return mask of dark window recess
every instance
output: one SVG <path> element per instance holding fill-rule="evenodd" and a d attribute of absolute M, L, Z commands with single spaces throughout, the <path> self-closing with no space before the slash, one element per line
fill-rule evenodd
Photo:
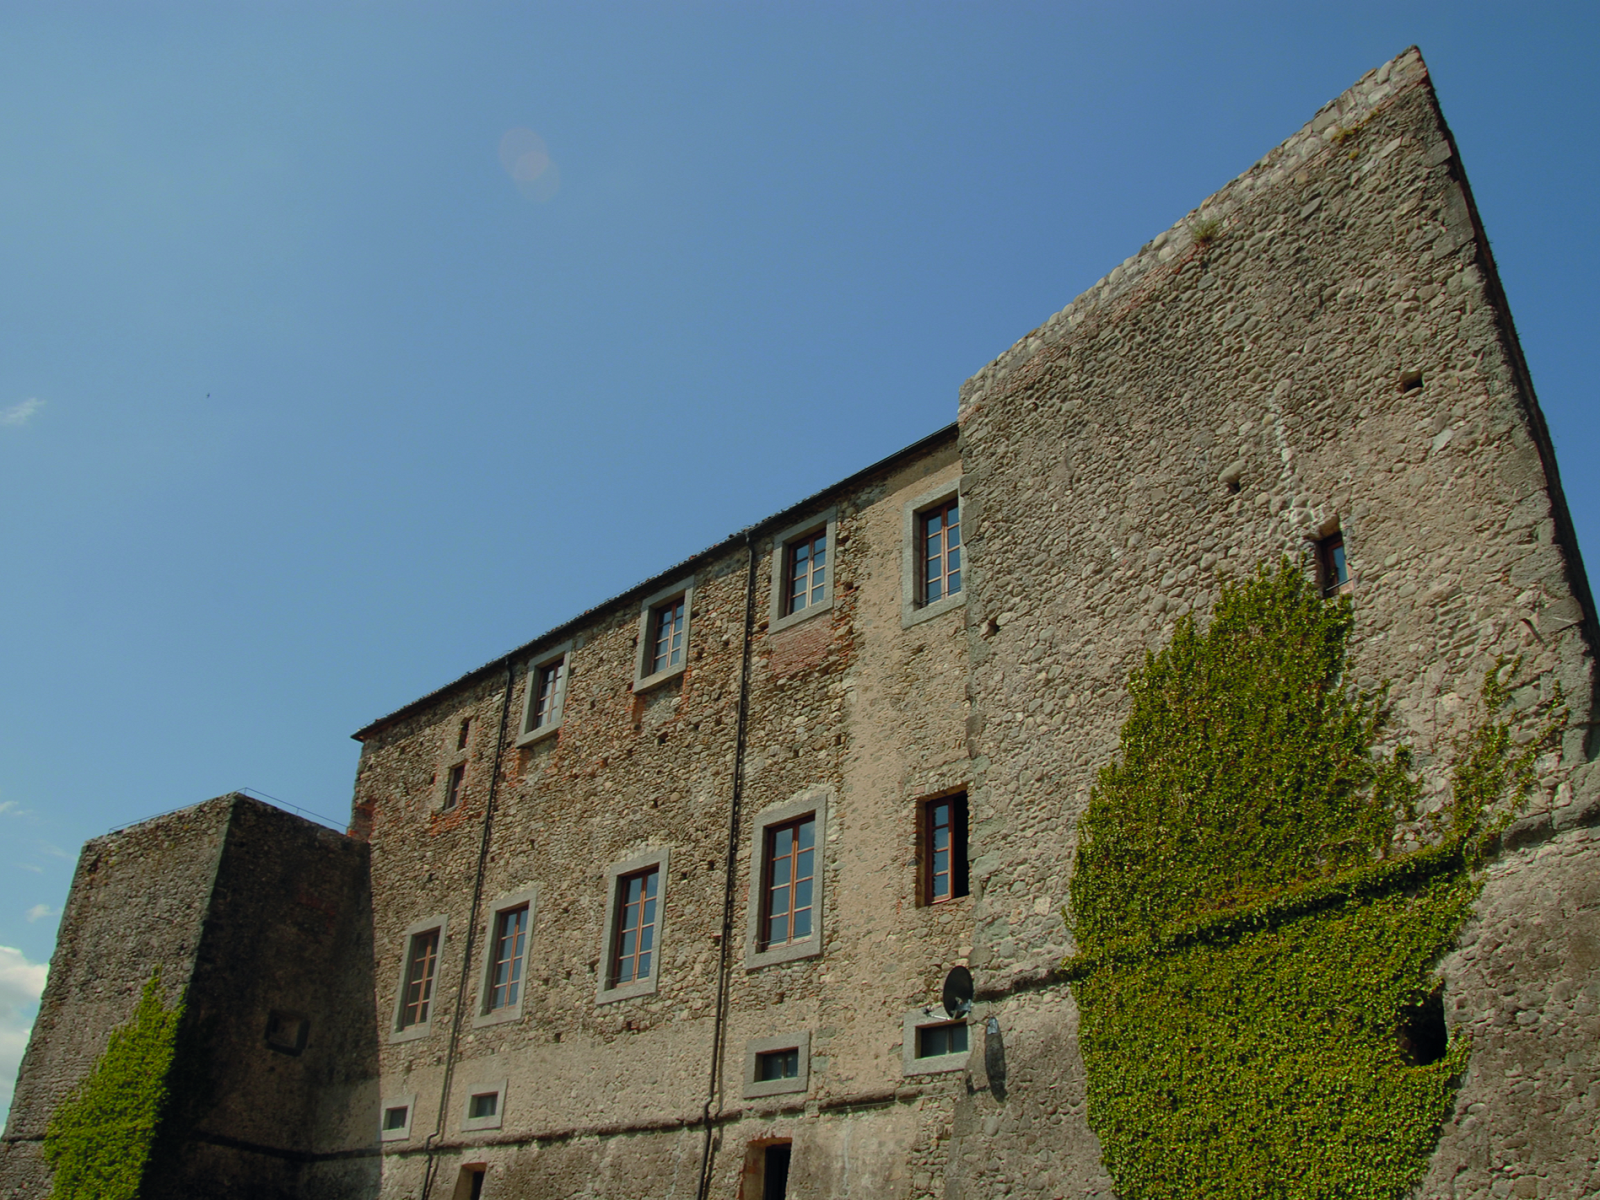
<path fill-rule="evenodd" d="M 969 1048 L 968 1029 L 964 1021 L 922 1027 L 917 1030 L 917 1058 L 926 1058 L 966 1052 Z"/>
<path fill-rule="evenodd" d="M 457 750 L 464 750 L 467 746 L 469 737 L 471 722 L 471 718 L 462 720 L 459 727 L 457 743 Z"/>
<path fill-rule="evenodd" d="M 470 1097 L 468 1114 L 470 1119 L 478 1119 L 492 1117 L 497 1114 L 499 1096 L 497 1092 L 477 1094 Z"/>
<path fill-rule="evenodd" d="M 766 1146 L 764 1154 L 762 1189 L 762 1200 L 786 1200 L 792 1146 L 791 1142 Z"/>
<path fill-rule="evenodd" d="M 271 1049 L 291 1055 L 299 1055 L 305 1048 L 309 1032 L 309 1021 L 304 1015 L 273 1010 L 269 1015 L 266 1031 L 266 1042 Z"/>
<path fill-rule="evenodd" d="M 799 1070 L 798 1048 L 787 1049 L 762 1053 L 757 1056 L 755 1073 L 757 1082 L 763 1082 L 798 1078 Z"/>
<path fill-rule="evenodd" d="M 435 929 L 414 935 L 408 948 L 405 980 L 398 1026 L 402 1030 L 428 1022 L 439 941 L 439 930 Z"/>
<path fill-rule="evenodd" d="M 1419 1004 L 1401 1009 L 1397 1032 L 1397 1041 L 1402 1052 L 1413 1065 L 1423 1066 L 1434 1063 L 1443 1058 L 1448 1048 L 1448 1031 L 1444 1013 L 1443 986 L 1437 988 Z"/>
<path fill-rule="evenodd" d="M 408 1105 L 385 1108 L 383 1123 L 383 1130 L 390 1131 L 404 1129 L 407 1121 L 408 1111 Z"/>
<path fill-rule="evenodd" d="M 966 793 L 926 801 L 921 809 L 921 830 L 922 904 L 941 903 L 968 894 L 967 847 L 968 808 Z"/>
<path fill-rule="evenodd" d="M 446 793 L 443 807 L 447 810 L 452 810 L 460 804 L 464 791 L 464 780 L 466 765 L 462 763 L 455 766 L 450 769 L 447 781 Z"/>
<path fill-rule="evenodd" d="M 1328 598 L 1350 590 L 1350 578 L 1345 553 L 1344 540 L 1341 531 L 1336 530 L 1316 542 L 1318 582 L 1324 596 Z"/>

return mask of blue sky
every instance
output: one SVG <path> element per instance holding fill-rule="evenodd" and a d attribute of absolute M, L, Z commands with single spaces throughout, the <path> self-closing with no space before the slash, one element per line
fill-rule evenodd
<path fill-rule="evenodd" d="M 7 5 L 0 14 L 0 836 L 0 1074 L 9 1078 L 80 842 L 109 828 L 244 786 L 336 818 L 347 810 L 360 726 L 724 535 L 950 422 L 961 381 L 1284 138 L 1364 72 L 1416 42 L 1426 55 L 1491 236 L 1586 547 L 1600 545 L 1596 409 L 1597 160 L 1589 143 L 1600 96 L 1596 6 L 1387 3 L 1364 11 L 1307 5 L 866 4 L 422 5 Z"/>

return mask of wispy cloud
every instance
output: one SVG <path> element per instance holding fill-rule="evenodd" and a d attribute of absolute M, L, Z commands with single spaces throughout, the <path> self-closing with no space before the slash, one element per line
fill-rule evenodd
<path fill-rule="evenodd" d="M 0 1112 L 8 1112 L 12 1097 L 13 1083 L 28 1039 L 37 1005 L 45 984 L 48 969 L 46 964 L 30 962 L 20 950 L 0 945 Z"/>
<path fill-rule="evenodd" d="M 4 801 L 0 803 L 0 815 L 22 816 L 27 815 L 32 811 L 21 808 L 16 801 Z"/>
<path fill-rule="evenodd" d="M 30 923 L 34 923 L 41 919 L 59 915 L 58 911 L 47 904 L 40 903 L 33 906 L 27 910 L 26 918 Z"/>
<path fill-rule="evenodd" d="M 18 868 L 39 874 L 43 874 L 43 867 L 36 864 L 26 863 L 17 863 L 13 865 Z"/>
<path fill-rule="evenodd" d="M 8 426 L 19 427 L 27 424 L 37 411 L 43 407 L 44 402 L 36 398 L 31 397 L 19 403 L 0 411 L 0 426 Z"/>

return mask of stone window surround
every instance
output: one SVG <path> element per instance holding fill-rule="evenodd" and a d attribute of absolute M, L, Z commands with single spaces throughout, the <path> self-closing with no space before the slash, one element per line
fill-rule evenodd
<path fill-rule="evenodd" d="M 745 970 L 755 970 L 769 965 L 817 956 L 822 954 L 825 901 L 827 813 L 831 792 L 825 785 L 812 785 L 787 801 L 768 807 L 754 817 L 749 844 L 749 876 L 747 894 L 747 923 L 744 954 Z M 764 863 L 767 828 L 813 813 L 816 821 L 815 840 L 816 856 L 813 890 L 813 927 L 809 937 L 765 950 L 759 948 L 764 915 Z"/>
<path fill-rule="evenodd" d="M 462 1107 L 461 1131 L 467 1131 L 501 1129 L 503 1123 L 508 1079 L 501 1078 L 473 1085 L 467 1088 Z M 492 1093 L 497 1097 L 494 1115 L 473 1118 L 470 1114 L 473 1098 Z"/>
<path fill-rule="evenodd" d="M 809 1086 L 810 1031 L 802 1032 L 748 1040 L 746 1044 L 743 1085 L 743 1098 L 750 1099 L 784 1094 L 805 1093 Z M 798 1074 L 793 1078 L 761 1081 L 756 1079 L 757 1062 L 763 1053 L 790 1049 L 798 1050 Z"/>
<path fill-rule="evenodd" d="M 564 705 L 571 674 L 571 653 L 575 645 L 570 639 L 549 648 L 528 660 L 522 714 L 516 746 L 526 747 L 556 733 L 560 728 L 564 719 Z M 561 676 L 553 706 L 551 721 L 531 731 L 527 725 L 532 718 L 537 698 L 536 691 L 540 670 L 560 661 Z"/>
<path fill-rule="evenodd" d="M 529 967 L 537 908 L 537 886 L 531 886 L 523 890 L 498 897 L 489 907 L 483 942 L 485 949 L 478 996 L 473 1022 L 475 1028 L 518 1021 L 522 1018 L 525 999 L 528 991 Z M 515 1003 L 491 1012 L 485 1008 L 490 998 L 496 948 L 494 942 L 497 924 L 501 913 L 527 905 L 528 919 L 523 949 L 521 983 Z"/>
<path fill-rule="evenodd" d="M 429 1036 L 439 1006 L 440 994 L 439 987 L 447 942 L 448 920 L 446 915 L 440 914 L 418 920 L 406 928 L 402 935 L 400 965 L 390 1026 L 389 1042 L 394 1043 L 414 1040 Z M 417 935 L 434 929 L 438 930 L 438 946 L 434 968 L 434 984 L 430 997 L 427 1020 L 401 1029 L 400 1020 L 404 1001 L 412 940 Z"/>
<path fill-rule="evenodd" d="M 919 568 L 921 560 L 917 525 L 919 516 L 925 511 L 953 498 L 960 498 L 962 479 L 958 477 L 925 492 L 903 506 L 902 575 L 902 628 L 907 628 L 965 605 L 968 589 L 964 577 L 962 589 L 931 604 L 920 604 L 921 586 Z M 963 577 L 969 568 L 965 555 L 966 539 L 963 535 Z M 963 507 L 963 530 L 965 525 L 965 515 Z"/>
<path fill-rule="evenodd" d="M 696 578 L 692 575 L 680 582 L 657 591 L 641 602 L 633 692 L 637 693 L 654 687 L 682 674 L 687 667 L 692 637 L 693 603 Z M 650 675 L 644 673 L 650 664 L 650 655 L 653 644 L 652 618 L 656 608 L 680 595 L 684 600 L 683 658 L 680 663 Z"/>
<path fill-rule="evenodd" d="M 385 1143 L 409 1140 L 415 1115 L 416 1093 L 410 1093 L 385 1099 L 380 1106 L 380 1141 Z M 390 1109 L 403 1106 L 407 1109 L 404 1125 L 395 1129 L 382 1128 L 384 1119 Z"/>
<path fill-rule="evenodd" d="M 796 524 L 776 535 L 773 542 L 768 625 L 769 634 L 794 625 L 831 609 L 834 599 L 834 587 L 837 562 L 837 507 L 831 507 L 804 521 Z M 788 589 L 787 573 L 789 552 L 793 544 L 826 529 L 827 560 L 824 594 L 822 601 L 792 613 L 785 613 Z"/>
<path fill-rule="evenodd" d="M 902 1065 L 906 1076 L 951 1072 L 966 1069 L 973 1044 L 972 1029 L 982 1027 L 971 1021 L 953 1020 L 940 1009 L 920 1007 L 907 1012 L 903 1018 Z M 944 1055 L 917 1057 L 917 1031 L 925 1027 L 964 1023 L 968 1025 L 969 1050 Z"/>
<path fill-rule="evenodd" d="M 611 866 L 605 873 L 606 896 L 595 1003 L 601 1005 L 652 994 L 658 990 L 663 944 L 669 874 L 670 848 L 660 847 Z M 616 923 L 620 919 L 619 888 L 621 879 L 653 867 L 658 869 L 655 929 L 649 976 L 615 987 L 608 987 L 617 932 Z"/>

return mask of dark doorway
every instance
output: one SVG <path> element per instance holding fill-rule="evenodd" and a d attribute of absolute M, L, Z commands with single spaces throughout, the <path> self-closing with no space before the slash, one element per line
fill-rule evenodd
<path fill-rule="evenodd" d="M 791 1143 L 781 1143 L 766 1146 L 764 1158 L 762 1200 L 786 1200 L 788 1179 L 791 1157 Z"/>

